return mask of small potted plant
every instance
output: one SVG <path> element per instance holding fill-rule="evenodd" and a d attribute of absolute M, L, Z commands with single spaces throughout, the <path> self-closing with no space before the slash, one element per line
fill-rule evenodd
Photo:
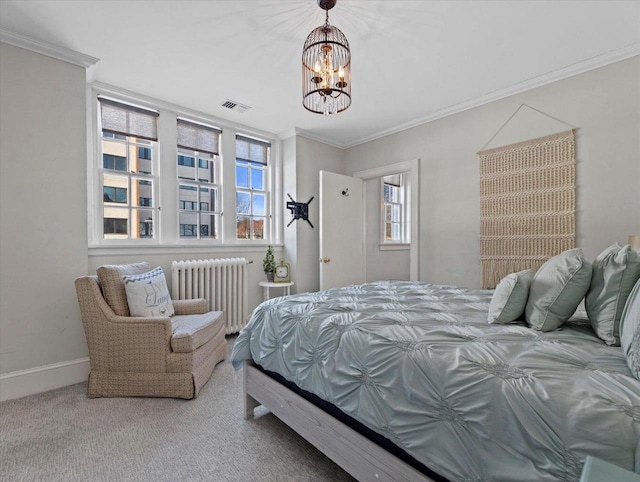
<path fill-rule="evenodd" d="M 263 260 L 263 269 L 267 277 L 267 281 L 272 282 L 274 281 L 274 274 L 276 266 L 274 257 L 273 246 L 269 245 L 265 256 Z"/>

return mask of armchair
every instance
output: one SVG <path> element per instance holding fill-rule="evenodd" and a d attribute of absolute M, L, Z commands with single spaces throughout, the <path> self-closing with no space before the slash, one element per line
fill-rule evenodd
<path fill-rule="evenodd" d="M 216 364 L 226 358 L 227 350 L 224 314 L 219 311 L 207 312 L 205 299 L 173 301 L 175 315 L 171 317 L 132 317 L 119 306 L 115 306 L 118 315 L 107 301 L 107 292 L 124 288 L 121 278 L 117 275 L 110 278 L 101 276 L 102 286 L 97 276 L 84 276 L 75 280 L 75 284 L 85 333 L 88 344 L 91 370 L 89 376 L 88 397 L 144 396 L 149 397 L 169 397 L 190 399 L 196 397 L 202 386 L 208 381 Z M 118 274 L 118 266 L 99 268 L 115 269 Z M 107 287 L 105 283 L 115 285 Z"/>

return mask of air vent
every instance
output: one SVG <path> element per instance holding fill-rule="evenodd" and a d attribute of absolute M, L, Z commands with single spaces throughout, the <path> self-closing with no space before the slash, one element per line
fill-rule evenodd
<path fill-rule="evenodd" d="M 242 113 L 246 111 L 252 107 L 245 105 L 244 105 L 234 101 L 227 99 L 221 104 L 221 106 L 237 112 Z"/>

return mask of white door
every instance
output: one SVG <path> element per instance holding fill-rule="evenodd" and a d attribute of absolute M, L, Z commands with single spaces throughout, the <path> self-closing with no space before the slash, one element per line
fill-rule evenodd
<path fill-rule="evenodd" d="M 326 171 L 320 171 L 319 207 L 320 217 L 319 227 L 320 279 L 320 290 L 364 282 L 364 257 L 363 180 Z"/>

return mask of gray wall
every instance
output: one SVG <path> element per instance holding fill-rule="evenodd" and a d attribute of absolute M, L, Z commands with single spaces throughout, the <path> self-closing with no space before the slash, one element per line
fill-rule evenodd
<path fill-rule="evenodd" d="M 523 102 L 576 127 L 577 193 L 577 245 L 583 248 L 586 256 L 590 259 L 614 242 L 624 243 L 629 234 L 640 233 L 640 56 L 632 58 L 391 135 L 348 149 L 345 154 L 347 174 L 386 164 L 421 158 L 420 215 L 420 280 L 470 287 L 480 287 L 479 238 L 479 169 L 477 153 Z M 568 129 L 561 123 L 524 108 L 492 143 L 493 147 Z"/>
<path fill-rule="evenodd" d="M 319 216 L 319 171 L 323 170 L 338 173 L 344 173 L 343 150 L 315 141 L 297 136 L 283 141 L 284 160 L 284 196 L 288 201 L 287 193 L 291 194 L 296 202 L 306 202 L 313 196 L 313 200 L 309 205 L 309 219 L 314 226 L 313 229 L 306 221 L 298 220 L 285 229 L 284 237 L 288 259 L 296 267 L 292 271 L 296 285 L 292 291 L 299 293 L 319 290 L 319 232 L 318 228 Z M 285 227 L 291 218 L 289 214 L 285 214 Z"/>
<path fill-rule="evenodd" d="M 75 278 L 87 272 L 87 247 L 86 202 L 87 188 L 85 98 L 85 69 L 9 45 L 0 42 L 0 374 L 85 357 L 87 353 L 73 282 Z"/>

